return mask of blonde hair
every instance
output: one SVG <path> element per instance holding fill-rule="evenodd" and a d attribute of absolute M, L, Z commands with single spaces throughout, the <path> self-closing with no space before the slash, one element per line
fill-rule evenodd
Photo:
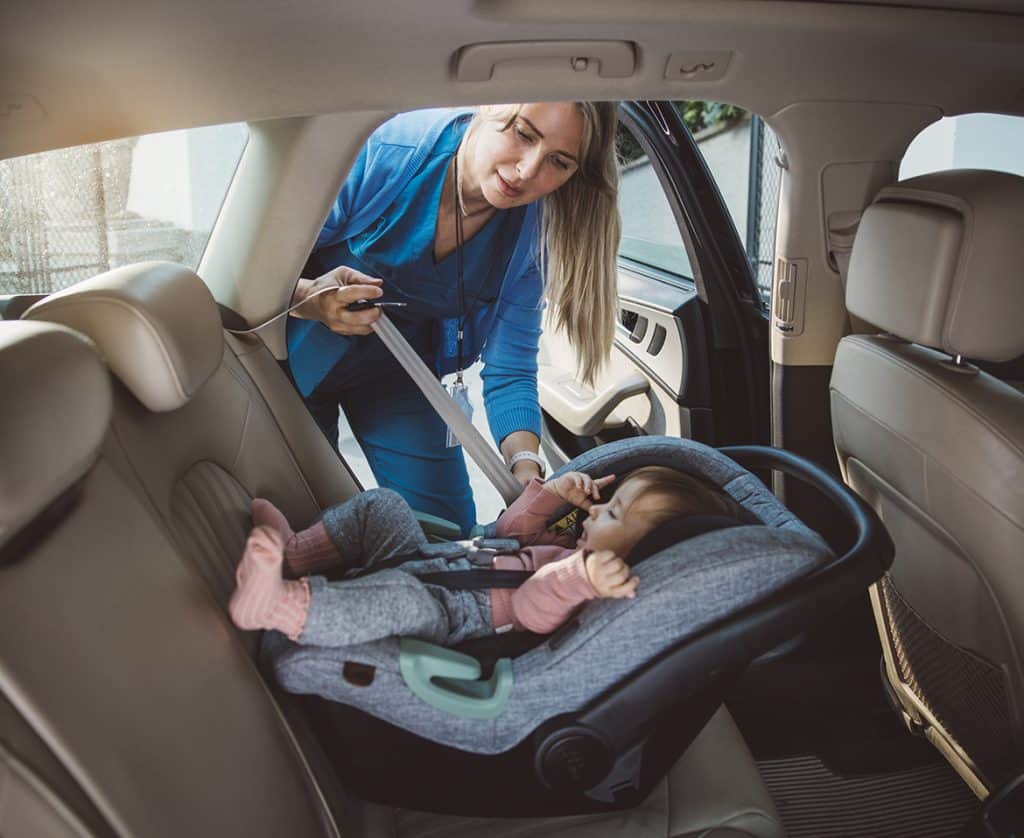
<path fill-rule="evenodd" d="M 545 281 L 546 296 L 553 308 L 554 326 L 563 331 L 577 352 L 580 378 L 591 385 L 609 357 L 614 338 L 618 304 L 616 265 L 621 229 L 617 198 L 619 177 L 615 151 L 617 104 L 612 102 L 577 102 L 584 121 L 578 170 L 560 187 L 542 199 L 538 258 Z M 501 130 L 508 130 L 514 123 L 522 105 L 513 106 Z"/>

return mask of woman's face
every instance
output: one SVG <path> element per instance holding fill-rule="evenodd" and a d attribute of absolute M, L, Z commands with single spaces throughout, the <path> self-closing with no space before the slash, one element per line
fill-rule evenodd
<path fill-rule="evenodd" d="M 530 203 L 556 190 L 573 176 L 578 167 L 583 126 L 583 117 L 578 106 L 570 102 L 524 104 L 510 127 L 502 131 L 510 113 L 509 106 L 491 106 L 481 109 L 482 122 L 476 131 L 466 155 L 467 172 L 463 174 L 464 200 L 481 197 L 497 209 L 506 209 Z"/>

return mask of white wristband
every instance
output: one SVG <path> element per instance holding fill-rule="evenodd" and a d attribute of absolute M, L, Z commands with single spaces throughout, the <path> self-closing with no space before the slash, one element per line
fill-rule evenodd
<path fill-rule="evenodd" d="M 512 470 L 517 463 L 524 460 L 528 460 L 537 464 L 540 470 L 540 476 L 543 478 L 546 472 L 546 466 L 544 460 L 537 454 L 528 450 L 523 450 L 517 452 L 510 457 L 508 464 L 509 469 Z"/>

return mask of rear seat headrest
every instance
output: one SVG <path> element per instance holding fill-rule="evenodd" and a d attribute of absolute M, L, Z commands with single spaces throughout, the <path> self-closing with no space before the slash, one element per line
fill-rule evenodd
<path fill-rule="evenodd" d="M 156 412 L 172 411 L 186 404 L 220 365 L 223 357 L 224 339 L 217 305 L 205 284 L 192 270 L 170 262 L 147 262 L 118 268 L 48 297 L 27 310 L 24 319 L 54 321 L 83 332 L 92 339 L 111 370 L 145 407 Z"/>
<path fill-rule="evenodd" d="M 4 403 L 0 418 L 0 547 L 86 473 L 94 462 L 111 418 L 112 402 L 109 375 L 86 337 L 56 324 L 0 321 L 0 389 Z"/>
<path fill-rule="evenodd" d="M 1024 177 L 1000 172 L 973 170 L 955 170 L 919 176 L 882 189 L 863 215 L 854 244 L 848 274 L 846 297 L 849 312 L 895 335 L 953 355 L 988 361 L 1005 361 L 1024 354 L 1024 240 L 1019 227 L 1024 208 Z"/>

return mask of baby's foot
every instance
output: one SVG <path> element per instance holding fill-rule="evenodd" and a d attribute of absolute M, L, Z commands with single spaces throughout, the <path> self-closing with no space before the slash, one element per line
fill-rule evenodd
<path fill-rule="evenodd" d="M 243 630 L 276 629 L 296 640 L 304 625 L 309 602 L 309 588 L 305 580 L 291 581 L 282 578 L 283 542 L 281 534 L 269 526 L 258 526 L 250 535 L 241 561 L 236 572 L 237 587 L 229 602 L 229 612 L 234 624 Z"/>
<path fill-rule="evenodd" d="M 285 545 L 293 538 L 294 533 L 283 513 L 267 499 L 257 498 L 252 500 L 250 509 L 253 527 L 268 526 L 281 534 Z"/>
<path fill-rule="evenodd" d="M 343 564 L 342 559 L 328 534 L 324 522 L 320 521 L 303 531 L 295 533 L 282 512 L 266 499 L 257 498 L 251 502 L 251 514 L 254 526 L 268 526 L 282 535 L 284 547 L 284 559 L 283 574 L 285 578 L 292 579 L 330 569 Z"/>

